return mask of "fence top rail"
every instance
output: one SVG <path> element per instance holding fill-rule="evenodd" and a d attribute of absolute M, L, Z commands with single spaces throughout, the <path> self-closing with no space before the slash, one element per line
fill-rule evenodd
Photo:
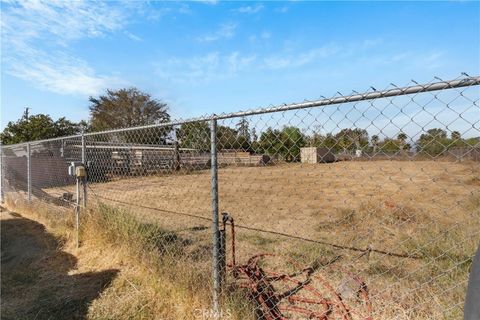
<path fill-rule="evenodd" d="M 357 93 L 335 97 L 302 102 L 277 105 L 266 108 L 261 108 L 230 113 L 216 114 L 206 116 L 155 124 L 142 126 L 115 129 L 54 138 L 31 141 L 17 144 L 8 145 L 1 145 L 1 147 L 10 147 L 26 145 L 33 143 L 40 143 L 79 138 L 83 136 L 94 136 L 98 135 L 125 132 L 136 130 L 149 129 L 166 127 L 201 121 L 217 120 L 250 116 L 270 113 L 303 109 L 363 101 L 398 96 L 457 88 L 480 85 L 480 76 L 468 76 L 464 74 L 464 77 L 451 80 L 434 82 L 426 84 L 418 84 L 411 86 L 393 88 L 379 91 L 375 90 L 362 93 Z"/>

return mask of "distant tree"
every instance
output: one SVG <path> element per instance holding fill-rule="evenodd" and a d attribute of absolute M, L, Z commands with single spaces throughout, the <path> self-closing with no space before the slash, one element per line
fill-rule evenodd
<path fill-rule="evenodd" d="M 377 135 L 372 135 L 371 140 L 371 144 L 373 148 L 373 149 L 374 154 L 377 150 L 379 142 L 379 136 Z"/>
<path fill-rule="evenodd" d="M 273 156 L 278 155 L 289 162 L 300 161 L 300 148 L 306 146 L 306 141 L 305 136 L 301 133 L 300 129 L 292 126 L 288 127 L 285 127 L 281 130 L 269 128 L 261 134 L 259 141 L 259 150 L 256 152 L 262 152 Z"/>
<path fill-rule="evenodd" d="M 453 147 L 461 148 L 465 148 L 471 146 L 468 142 L 469 139 L 463 139 L 460 132 L 458 131 L 452 131 L 450 137 L 451 137 L 450 141 L 451 140 L 449 147 L 450 148 L 455 148 Z"/>
<path fill-rule="evenodd" d="M 334 152 L 338 152 L 340 148 L 336 139 L 333 135 L 332 133 L 327 133 L 323 142 L 321 146 L 324 147 L 325 147 Z"/>
<path fill-rule="evenodd" d="M 407 138 L 408 138 L 406 134 L 402 132 L 400 132 L 397 136 L 398 143 L 399 143 L 400 150 L 405 150 L 409 149 L 409 145 L 407 149 L 407 142 L 406 144 Z"/>
<path fill-rule="evenodd" d="M 338 151 L 340 148 L 337 140 L 331 133 L 327 133 L 325 136 L 318 133 L 314 133 L 312 136 L 308 137 L 308 145 L 314 147 L 320 147 L 327 148 L 332 151 Z"/>
<path fill-rule="evenodd" d="M 256 142 L 258 140 L 258 136 L 255 128 L 252 128 L 251 132 L 252 142 Z"/>
<path fill-rule="evenodd" d="M 199 121 L 197 122 L 185 123 L 181 125 L 179 129 L 177 129 L 177 138 L 181 147 L 184 148 L 190 148 L 198 150 L 200 152 L 205 152 L 210 151 L 210 146 L 211 142 L 210 135 L 210 128 L 207 122 L 203 121 Z"/>
<path fill-rule="evenodd" d="M 281 131 L 277 129 L 273 129 L 269 127 L 261 134 L 258 142 L 258 150 L 255 152 L 261 153 L 265 153 L 271 155 L 279 155 L 282 151 L 282 146 L 280 140 Z"/>
<path fill-rule="evenodd" d="M 324 142 L 325 138 L 326 137 L 321 134 L 316 132 L 315 131 L 312 135 L 307 138 L 308 143 L 307 144 L 312 147 L 322 147 Z"/>
<path fill-rule="evenodd" d="M 453 131 L 451 134 L 451 138 L 454 142 L 457 141 L 461 140 L 461 135 L 459 131 Z"/>
<path fill-rule="evenodd" d="M 241 147 L 237 130 L 227 126 L 218 126 L 217 129 L 217 142 L 218 150 L 225 149 L 240 149 Z"/>
<path fill-rule="evenodd" d="M 54 124 L 56 132 L 56 136 L 60 137 L 61 136 L 75 135 L 81 133 L 82 131 L 86 132 L 90 131 L 90 127 L 87 121 L 83 120 L 82 120 L 78 123 L 76 123 L 66 119 L 67 118 L 63 117 L 56 120 Z"/>
<path fill-rule="evenodd" d="M 53 121 L 49 115 L 40 114 L 36 115 L 25 115 L 15 122 L 10 121 L 0 135 L 3 144 L 12 144 L 36 140 L 48 139 L 53 138 L 70 135 L 74 135 L 80 133 L 82 129 L 86 124 L 84 121 L 77 123 L 68 120 L 63 117 L 55 121 Z"/>
<path fill-rule="evenodd" d="M 465 140 L 465 144 L 468 146 L 480 147 L 480 137 L 475 137 L 473 138 L 469 138 Z"/>
<path fill-rule="evenodd" d="M 405 144 L 407 139 L 407 135 L 405 133 L 401 132 L 397 135 L 397 137 L 398 141 L 403 144 Z"/>
<path fill-rule="evenodd" d="M 242 117 L 236 126 L 237 128 L 237 133 L 238 137 L 236 149 L 242 149 L 246 151 L 252 151 L 251 142 L 251 138 L 248 120 L 247 121 L 246 117 Z"/>
<path fill-rule="evenodd" d="M 97 98 L 89 97 L 90 105 L 90 122 L 92 131 L 99 131 L 111 129 L 155 124 L 168 122 L 170 118 L 167 104 L 161 101 L 153 99 L 148 93 L 143 92 L 136 88 L 127 88 L 129 89 L 111 90 L 107 90 L 105 95 L 102 95 Z"/>
<path fill-rule="evenodd" d="M 445 130 L 438 128 L 430 129 L 426 133 L 421 135 L 417 142 L 417 151 L 420 152 L 425 153 L 431 156 L 437 156 L 442 154 L 446 152 L 450 146 L 451 140 L 447 138 L 447 134 Z"/>
<path fill-rule="evenodd" d="M 379 145 L 379 149 L 381 152 L 390 153 L 398 152 L 398 151 L 402 150 L 402 146 L 399 140 L 389 138 L 385 138 Z"/>
<path fill-rule="evenodd" d="M 366 130 L 357 128 L 353 129 L 347 128 L 342 130 L 334 136 L 337 140 L 339 148 L 345 150 L 349 150 L 362 149 L 368 145 L 368 134 Z"/>
<path fill-rule="evenodd" d="M 243 137 L 245 140 L 250 141 L 250 137 L 249 124 L 247 119 L 245 118 L 247 117 L 242 117 L 238 123 L 237 124 L 237 132 L 239 137 Z"/>

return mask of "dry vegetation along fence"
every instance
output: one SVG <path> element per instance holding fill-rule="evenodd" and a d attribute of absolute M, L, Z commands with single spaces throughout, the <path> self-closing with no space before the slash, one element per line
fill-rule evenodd
<path fill-rule="evenodd" d="M 80 246 L 82 239 L 82 221 L 89 216 L 98 216 L 100 225 L 126 235 L 127 239 L 151 245 L 162 258 L 159 263 L 167 265 L 176 260 L 176 268 L 164 269 L 178 277 L 185 277 L 192 269 L 204 275 L 204 288 L 211 288 L 210 304 L 196 314 L 196 318 L 279 319 L 456 319 L 462 316 L 465 291 L 471 260 L 480 239 L 480 163 L 478 159 L 480 144 L 480 78 L 464 75 L 450 82 L 438 79 L 426 84 L 411 83 L 404 87 L 390 86 L 383 90 L 374 90 L 267 108 L 162 124 L 92 133 L 2 147 L 2 199 L 13 205 L 25 205 L 55 213 L 58 218 L 75 216 Z M 85 179 L 68 173 L 71 162 L 86 167 Z"/>

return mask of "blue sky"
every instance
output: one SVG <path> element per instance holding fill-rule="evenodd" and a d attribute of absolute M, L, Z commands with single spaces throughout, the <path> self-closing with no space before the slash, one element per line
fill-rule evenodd
<path fill-rule="evenodd" d="M 405 86 L 412 78 L 420 82 L 432 80 L 435 75 L 445 79 L 457 78 L 462 71 L 474 75 L 480 74 L 480 3 L 459 1 L 445 2 L 228 2 L 205 1 L 189 2 L 45 2 L 41 1 L 23 2 L 2 1 L 1 126 L 20 117 L 25 106 L 30 107 L 32 113 L 49 113 L 54 119 L 63 116 L 76 121 L 88 118 L 88 96 L 101 94 L 105 89 L 135 86 L 168 103 L 173 118 L 185 118 L 208 114 L 234 111 L 333 95 L 338 91 L 345 93 L 367 90 L 371 86 L 384 89 L 390 82 Z"/>

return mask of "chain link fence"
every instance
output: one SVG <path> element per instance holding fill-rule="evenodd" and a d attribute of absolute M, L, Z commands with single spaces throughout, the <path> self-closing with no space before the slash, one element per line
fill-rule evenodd
<path fill-rule="evenodd" d="M 52 213 L 78 231 L 80 246 L 82 237 L 82 219 L 89 215 L 101 215 L 105 224 L 116 224 L 120 218 L 135 226 L 132 230 L 119 227 L 118 232 L 140 232 L 143 238 L 131 236 L 132 241 L 152 238 L 165 263 L 175 263 L 177 273 L 201 272 L 203 284 L 211 292 L 212 312 L 197 317 L 215 316 L 227 319 L 452 319 L 461 317 L 470 265 L 480 238 L 480 77 L 463 76 L 451 81 L 436 79 L 427 84 L 410 83 L 403 87 L 392 85 L 383 90 L 372 88 L 368 91 L 261 109 L 170 123 L 100 132 L 2 147 L 2 199 L 14 206 L 25 205 Z M 87 177 L 78 179 L 68 170 L 72 163 L 86 166 Z"/>

